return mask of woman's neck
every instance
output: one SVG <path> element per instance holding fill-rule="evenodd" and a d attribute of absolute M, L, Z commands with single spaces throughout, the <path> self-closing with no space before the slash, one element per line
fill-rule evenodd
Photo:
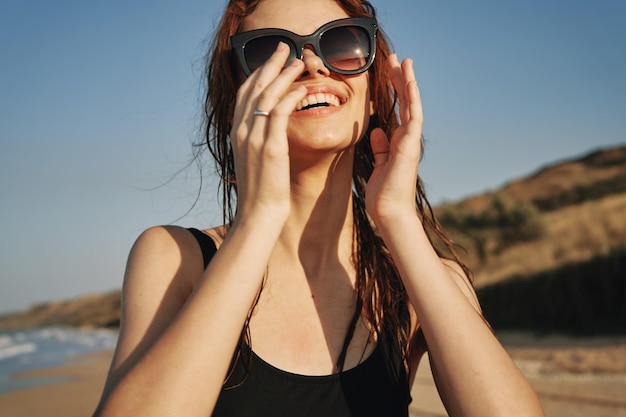
<path fill-rule="evenodd" d="M 298 256 L 303 264 L 308 263 L 320 266 L 332 260 L 336 260 L 352 254 L 353 234 L 352 192 L 352 177 L 353 157 L 352 150 L 348 150 L 324 161 L 306 164 L 292 163 L 291 182 L 291 213 L 281 234 L 277 246 L 289 254 Z"/>

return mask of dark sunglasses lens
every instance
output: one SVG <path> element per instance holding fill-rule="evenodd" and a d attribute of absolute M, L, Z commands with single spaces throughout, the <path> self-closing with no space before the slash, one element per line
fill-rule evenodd
<path fill-rule="evenodd" d="M 349 71 L 361 69 L 366 65 L 371 52 L 373 48 L 370 44 L 370 38 L 368 33 L 364 28 L 353 26 L 346 26 L 331 29 L 322 34 L 320 41 L 320 48 L 326 62 L 335 69 Z"/>
<path fill-rule="evenodd" d="M 290 45 L 291 52 L 288 62 L 292 60 L 295 56 L 294 48 L 290 40 L 282 36 L 268 35 L 270 36 L 264 36 L 250 40 L 245 44 L 244 51 L 245 60 L 251 72 L 255 71 L 259 67 L 267 61 L 275 51 L 278 45 L 281 41 Z"/>

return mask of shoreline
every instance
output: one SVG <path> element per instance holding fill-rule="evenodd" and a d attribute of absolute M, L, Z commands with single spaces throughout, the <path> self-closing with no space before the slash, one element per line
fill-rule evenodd
<path fill-rule="evenodd" d="M 0 409 L 3 417 L 30 417 L 34 416 L 65 417 L 83 417 L 91 415 L 94 411 L 100 398 L 113 353 L 113 350 L 103 350 L 80 355 L 70 358 L 63 364 L 56 366 L 25 371 L 11 376 L 19 381 L 38 378 L 63 378 L 59 382 L 39 384 L 16 389 L 0 393 Z"/>
<path fill-rule="evenodd" d="M 577 376 L 615 376 L 626 375 L 626 335 L 584 337 L 577 337 L 555 334 L 538 336 L 530 333 L 516 332 L 500 332 L 496 335 L 509 354 L 518 364 L 529 363 L 535 363 L 537 368 L 547 377 L 554 375 L 570 375 L 573 379 Z"/>
<path fill-rule="evenodd" d="M 539 396 L 548 417 L 583 417 L 601 415 L 616 417 L 626 417 L 626 401 L 623 397 L 626 387 L 626 337 L 594 338 L 573 338 L 562 336 L 537 337 L 521 333 L 503 333 L 498 335 L 507 350 L 527 377 Z M 63 380 L 47 384 L 30 386 L 0 393 L 0 413 L 4 417 L 28 417 L 44 415 L 50 417 L 80 417 L 89 416 L 94 412 L 100 397 L 113 353 L 113 350 L 101 350 L 73 357 L 61 365 L 21 372 L 11 377 L 20 380 L 27 380 L 33 378 L 63 378 Z M 447 416 L 433 383 L 427 358 L 423 359 L 418 371 L 412 393 L 413 401 L 410 407 L 410 417 Z M 597 369 L 593 373 L 588 369 Z"/>

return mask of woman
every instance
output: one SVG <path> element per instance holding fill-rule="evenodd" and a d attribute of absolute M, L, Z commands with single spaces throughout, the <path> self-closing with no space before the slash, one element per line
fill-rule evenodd
<path fill-rule="evenodd" d="M 398 62 L 379 32 L 372 7 L 363 0 L 258 0 L 230 0 L 218 30 L 208 65 L 207 140 L 224 182 L 225 226 L 201 232 L 174 227 L 155 227 L 144 232 L 131 251 L 124 283 L 123 318 L 120 337 L 97 416 L 235 416 L 408 415 L 409 388 L 421 357 L 427 348 L 437 386 L 451 416 L 543 415 L 536 396 L 483 319 L 466 269 L 453 252 L 447 260 L 432 246 L 427 229 L 450 248 L 450 242 L 436 229 L 417 177 L 421 146 L 422 109 L 411 61 Z M 399 121 L 394 112 L 393 88 L 398 95 Z"/>

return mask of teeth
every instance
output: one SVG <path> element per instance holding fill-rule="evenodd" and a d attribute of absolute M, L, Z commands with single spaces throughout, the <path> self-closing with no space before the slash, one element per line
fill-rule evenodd
<path fill-rule="evenodd" d="M 325 103 L 331 106 L 340 106 L 340 99 L 336 95 L 325 93 L 317 93 L 309 95 L 299 102 L 297 106 L 297 110 L 300 110 L 308 106 L 314 105 L 316 104 Z"/>

